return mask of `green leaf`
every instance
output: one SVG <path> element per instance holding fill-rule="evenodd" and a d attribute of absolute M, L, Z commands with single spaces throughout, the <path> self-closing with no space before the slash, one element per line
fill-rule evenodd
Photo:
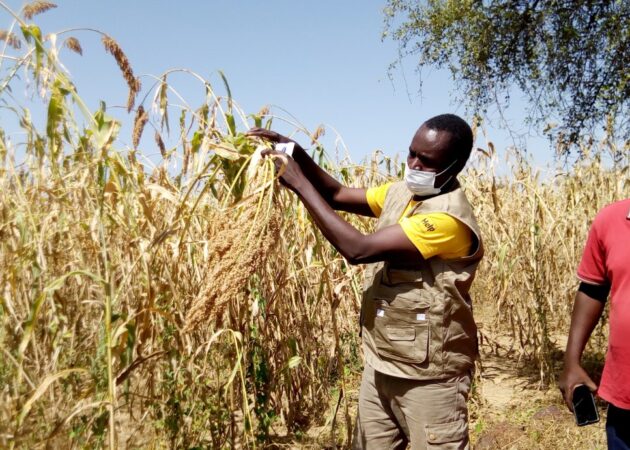
<path fill-rule="evenodd" d="M 120 123 L 106 114 L 105 113 L 106 106 L 102 101 L 100 108 L 94 115 L 95 122 L 92 128 L 93 133 L 92 137 L 94 140 L 94 144 L 97 149 L 107 149 L 115 139 L 120 128 Z"/>
<path fill-rule="evenodd" d="M 199 130 L 193 134 L 193 136 L 191 142 L 191 150 L 193 154 L 197 152 L 199 149 L 203 140 L 203 135 L 204 137 L 203 131 Z"/>
<path fill-rule="evenodd" d="M 164 128 L 165 126 L 167 131 L 170 131 L 169 127 L 168 114 L 168 99 L 167 97 L 168 85 L 166 82 L 166 76 L 164 76 L 160 85 L 159 92 L 159 110 L 161 117 L 161 127 Z"/>
<path fill-rule="evenodd" d="M 230 135 L 235 136 L 236 134 L 236 129 L 235 120 L 233 115 L 229 113 L 226 113 L 225 117 L 227 122 L 228 128 Z"/>
<path fill-rule="evenodd" d="M 30 25 L 26 26 L 22 26 L 21 29 L 22 32 L 26 41 L 30 43 L 31 41 L 34 42 L 35 48 L 36 63 L 35 74 L 36 79 L 39 80 L 39 76 L 42 64 L 43 57 L 45 52 L 42 43 L 42 37 L 41 30 L 38 26 L 34 25 Z"/>
<path fill-rule="evenodd" d="M 227 92 L 228 98 L 228 114 L 230 114 L 231 116 L 232 106 L 232 96 L 230 87 L 226 77 L 223 71 L 219 70 L 218 72 L 220 76 L 221 77 Z"/>

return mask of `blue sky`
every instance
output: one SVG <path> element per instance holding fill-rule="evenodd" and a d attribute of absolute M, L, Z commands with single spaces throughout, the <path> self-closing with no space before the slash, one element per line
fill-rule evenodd
<path fill-rule="evenodd" d="M 316 2 L 299 2 L 284 0 L 258 1 L 248 0 L 176 1 L 154 0 L 119 1 L 59 0 L 57 7 L 35 18 L 45 33 L 78 27 L 96 28 L 112 36 L 121 46 L 129 58 L 136 74 L 142 75 L 144 93 L 151 84 L 149 74 L 158 75 L 171 68 L 188 68 L 209 79 L 218 91 L 223 91 L 217 71 L 222 70 L 228 79 L 235 100 L 246 113 L 254 113 L 265 105 L 274 105 L 272 111 L 287 118 L 286 110 L 312 131 L 321 123 L 337 130 L 355 162 L 376 149 L 389 155 L 404 154 L 415 131 L 422 121 L 438 113 L 452 112 L 470 120 L 463 107 L 455 102 L 455 92 L 448 73 L 433 70 L 423 72 L 423 89 L 419 91 L 419 78 L 412 59 L 404 60 L 402 66 L 388 75 L 388 66 L 397 58 L 397 44 L 390 40 L 381 41 L 384 2 L 375 0 L 358 2 L 323 0 Z M 62 60 L 71 73 L 81 95 L 92 109 L 97 109 L 99 99 L 105 99 L 109 107 L 125 104 L 127 92 L 126 86 L 112 57 L 104 52 L 99 35 L 84 31 L 70 33 L 80 40 L 84 51 L 83 57 L 64 50 Z M 201 85 L 190 77 L 179 75 L 171 79 L 176 88 L 192 106 L 197 107 L 203 102 L 204 91 Z M 499 151 L 514 143 L 508 132 L 498 123 L 498 114 L 493 114 L 494 123 L 487 123 L 488 135 Z M 537 164 L 546 163 L 551 157 L 549 144 L 544 138 L 533 136 L 526 140 L 528 149 Z M 523 133 L 528 130 L 523 123 L 524 106 L 516 96 L 507 116 L 514 133 Z M 334 157 L 335 134 L 330 128 L 323 142 Z M 151 138 L 144 138 L 141 147 L 155 147 Z M 8 5 L 18 10 L 23 2 L 10 0 Z M 8 15 L 0 14 L 5 19 L 1 27 L 6 29 L 11 21 Z M 132 122 L 132 116 L 126 116 L 120 109 L 120 117 L 127 122 Z M 280 131 L 290 131 L 289 127 L 276 123 Z M 123 128 L 122 143 L 130 142 Z M 298 135 L 297 140 L 309 145 L 307 139 Z M 478 138 L 477 145 L 485 148 L 485 141 Z"/>

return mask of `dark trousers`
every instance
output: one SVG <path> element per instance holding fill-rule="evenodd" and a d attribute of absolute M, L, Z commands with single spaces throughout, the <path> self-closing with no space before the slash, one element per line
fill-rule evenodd
<path fill-rule="evenodd" d="M 630 450 L 630 410 L 623 409 L 615 407 L 613 404 L 609 404 L 607 416 L 606 429 L 608 448 L 610 450 Z"/>

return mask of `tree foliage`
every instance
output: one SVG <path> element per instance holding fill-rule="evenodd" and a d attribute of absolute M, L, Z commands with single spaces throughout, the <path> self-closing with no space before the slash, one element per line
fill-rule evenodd
<path fill-rule="evenodd" d="M 560 123 L 556 129 L 557 137 L 573 142 L 604 124 L 608 131 L 615 129 L 626 139 L 630 136 L 630 123 L 628 119 L 630 80 L 630 1 L 619 0 L 387 0 L 385 33 L 399 42 L 403 55 L 417 55 L 419 68 L 432 67 L 449 69 L 465 98 L 465 102 L 473 112 L 482 113 L 500 98 L 509 98 L 510 91 L 515 85 L 529 98 L 528 118 L 539 125 L 555 117 Z"/>

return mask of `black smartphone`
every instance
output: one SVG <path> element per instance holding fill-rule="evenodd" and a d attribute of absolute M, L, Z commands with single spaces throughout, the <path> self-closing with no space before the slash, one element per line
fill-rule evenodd
<path fill-rule="evenodd" d="M 598 422 L 600 419 L 593 395 L 589 388 L 585 385 L 577 385 L 573 391 L 573 398 L 572 402 L 574 415 L 578 426 L 582 426 Z"/>

